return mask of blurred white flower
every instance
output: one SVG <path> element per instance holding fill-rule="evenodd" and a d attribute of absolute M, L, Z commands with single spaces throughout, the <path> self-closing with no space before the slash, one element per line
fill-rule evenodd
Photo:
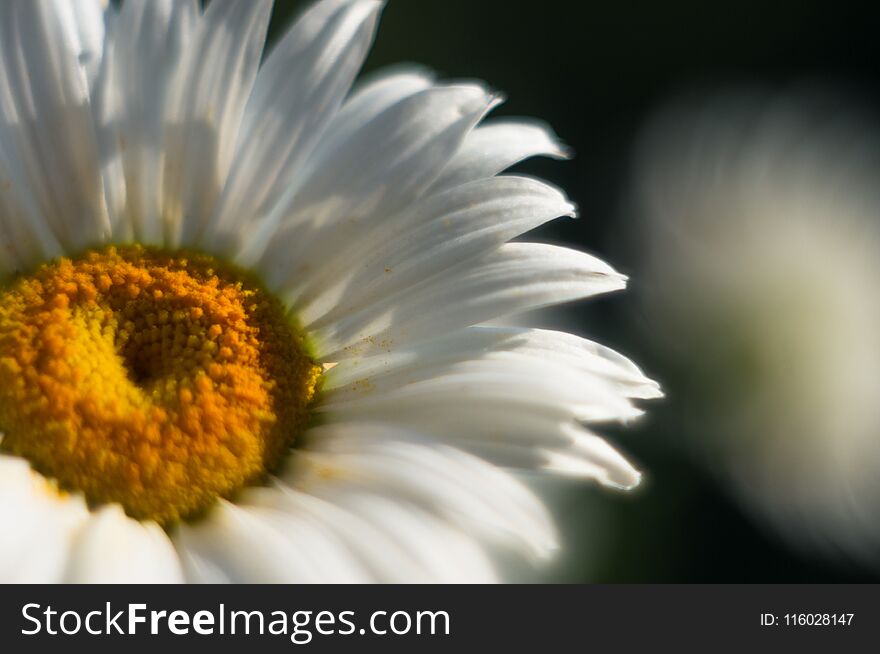
<path fill-rule="evenodd" d="M 820 95 L 804 94 L 768 98 L 758 93 L 745 93 L 680 101 L 652 122 L 638 152 L 635 189 L 647 253 L 644 296 L 651 328 L 665 351 L 676 359 L 690 382 L 674 392 L 686 410 L 688 436 L 707 447 L 707 463 L 723 470 L 747 504 L 774 523 L 795 545 L 844 552 L 865 561 L 880 562 L 880 145 L 871 124 Z"/>

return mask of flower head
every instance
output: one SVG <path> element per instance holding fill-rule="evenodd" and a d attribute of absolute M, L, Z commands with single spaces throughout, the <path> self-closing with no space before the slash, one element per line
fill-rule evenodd
<path fill-rule="evenodd" d="M 564 156 L 564 150 L 545 126 L 529 121 L 482 122 L 500 98 L 478 84 L 445 84 L 418 70 L 391 70 L 350 89 L 372 39 L 381 6 L 376 0 L 323 0 L 310 7 L 262 60 L 271 1 L 213 0 L 203 11 L 195 1 L 127 0 L 118 9 L 96 1 L 17 0 L 0 5 L 0 364 L 5 380 L 0 396 L 0 519 L 18 526 L 0 536 L 0 575 L 3 579 L 95 581 L 482 581 L 496 578 L 487 547 L 504 545 L 540 557 L 555 548 L 553 526 L 540 502 L 509 471 L 538 469 L 582 476 L 625 489 L 638 482 L 638 473 L 586 424 L 638 415 L 631 399 L 657 396 L 657 387 L 619 354 L 567 333 L 482 324 L 500 316 L 621 289 L 625 279 L 600 260 L 572 249 L 510 241 L 542 223 L 575 211 L 561 191 L 535 179 L 497 174 L 530 155 Z"/>

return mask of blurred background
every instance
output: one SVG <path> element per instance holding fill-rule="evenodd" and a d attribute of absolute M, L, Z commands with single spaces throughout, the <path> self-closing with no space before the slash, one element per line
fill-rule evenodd
<path fill-rule="evenodd" d="M 596 253 L 632 278 L 628 292 L 530 318 L 539 325 L 563 327 L 607 344 L 630 357 L 663 386 L 668 398 L 649 404 L 646 418 L 626 428 L 609 427 L 603 432 L 647 473 L 642 489 L 630 495 L 575 483 L 537 482 L 554 501 L 566 554 L 551 566 L 523 579 L 574 582 L 819 582 L 880 581 L 880 298 L 880 196 L 878 192 L 878 23 L 839 2 L 735 2 L 594 3 L 553 0 L 389 0 L 366 71 L 406 61 L 426 65 L 446 79 L 481 78 L 508 97 L 494 116 L 534 116 L 548 122 L 576 154 L 570 162 L 533 160 L 517 168 L 563 187 L 580 208 L 580 220 L 559 220 L 529 237 L 574 246 Z M 297 0 L 277 0 L 272 30 L 275 35 L 308 3 Z"/>

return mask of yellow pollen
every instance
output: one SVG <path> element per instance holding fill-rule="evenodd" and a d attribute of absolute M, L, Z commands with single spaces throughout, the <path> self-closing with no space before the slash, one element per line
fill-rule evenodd
<path fill-rule="evenodd" d="M 277 465 L 306 424 L 323 370 L 306 354 L 302 334 L 292 326 L 281 304 L 252 277 L 234 267 L 201 254 L 128 246 L 89 252 L 73 260 L 64 258 L 41 266 L 33 275 L 17 278 L 0 289 L 0 449 L 27 458 L 35 469 L 56 481 L 61 489 L 82 492 L 91 504 L 119 502 L 134 519 L 152 519 L 164 525 L 196 516 L 219 497 L 230 497 L 243 487 L 258 482 Z"/>

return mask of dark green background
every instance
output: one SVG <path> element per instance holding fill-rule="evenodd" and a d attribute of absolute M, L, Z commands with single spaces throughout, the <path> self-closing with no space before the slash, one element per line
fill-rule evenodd
<path fill-rule="evenodd" d="M 581 209 L 582 220 L 558 222 L 535 235 L 539 238 L 576 245 L 601 254 L 622 272 L 632 272 L 634 255 L 619 227 L 632 145 L 651 110 L 680 90 L 747 83 L 779 88 L 805 81 L 838 84 L 872 102 L 877 90 L 878 21 L 844 3 L 778 2 L 602 2 L 487 0 L 391 0 L 385 9 L 379 35 L 364 70 L 412 61 L 435 69 L 441 78 L 478 78 L 506 94 L 508 101 L 494 114 L 534 116 L 547 120 L 577 154 L 570 162 L 533 161 L 521 167 L 564 187 Z M 662 383 L 669 398 L 649 406 L 649 417 L 635 428 L 611 434 L 648 474 L 646 486 L 634 496 L 608 493 L 587 485 L 567 484 L 558 511 L 570 553 L 568 564 L 547 570 L 550 580 L 625 582 L 849 581 L 876 580 L 868 572 L 841 561 L 833 563 L 797 554 L 739 510 L 720 485 L 694 463 L 680 446 L 682 404 L 676 368 L 664 363 L 644 336 L 650 327 L 637 311 L 640 283 L 634 278 L 629 292 L 571 309 L 580 331 L 629 354 Z M 276 35 L 308 3 L 295 0 L 277 0 L 271 35 Z"/>

